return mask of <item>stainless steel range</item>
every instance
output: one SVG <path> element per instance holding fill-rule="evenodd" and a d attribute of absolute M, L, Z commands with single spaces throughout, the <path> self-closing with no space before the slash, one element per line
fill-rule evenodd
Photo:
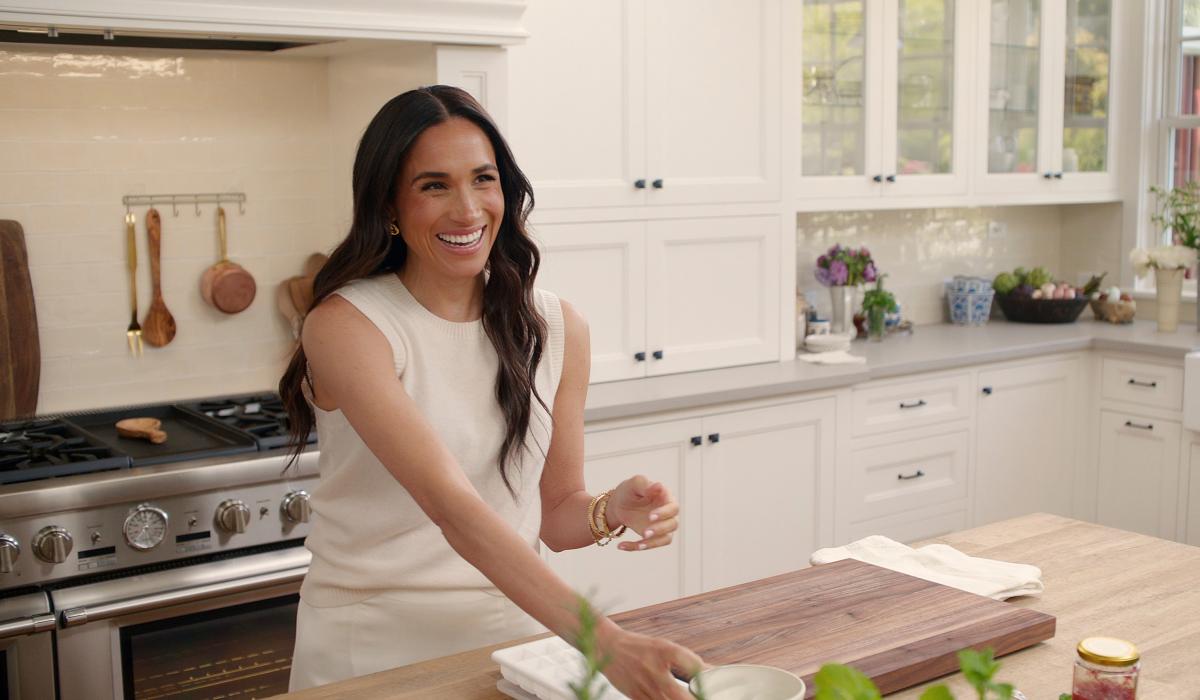
<path fill-rule="evenodd" d="M 308 531 L 308 494 L 317 480 L 315 445 L 285 474 L 287 422 L 277 395 L 263 394 L 44 417 L 0 424 L 0 673 L 0 698 L 36 699 L 149 698 L 263 697 L 286 691 L 298 587 L 310 561 L 302 542 Z M 160 444 L 119 435 L 115 422 L 130 417 L 157 418 L 168 438 Z"/>

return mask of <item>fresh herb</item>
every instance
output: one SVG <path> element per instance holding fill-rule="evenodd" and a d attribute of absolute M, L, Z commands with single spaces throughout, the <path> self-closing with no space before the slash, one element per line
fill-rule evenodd
<path fill-rule="evenodd" d="M 958 652 L 960 667 L 965 678 L 977 691 L 979 700 L 988 700 L 993 697 L 1002 700 L 1011 700 L 1013 693 L 1013 685 L 1005 683 L 996 683 L 992 680 L 1001 665 L 994 659 L 994 651 L 989 648 L 980 652 L 970 649 L 965 649 Z"/>
<path fill-rule="evenodd" d="M 814 685 L 816 689 L 814 700 L 878 700 L 882 697 L 877 687 L 865 674 L 849 666 L 838 664 L 824 664 L 814 677 Z"/>
<path fill-rule="evenodd" d="M 878 700 L 881 696 L 877 687 L 868 677 L 851 667 L 839 664 L 825 664 L 814 677 L 815 700 Z M 1013 685 L 1006 683 L 998 683 L 992 680 L 1000 667 L 991 648 L 980 652 L 970 649 L 964 649 L 958 653 L 960 669 L 965 679 L 977 692 L 980 700 L 1011 700 L 1014 692 Z M 947 686 L 940 684 L 924 690 L 919 700 L 956 700 Z M 1071 700 L 1069 694 L 1063 694 L 1059 700 Z"/>
<path fill-rule="evenodd" d="M 605 688 L 601 685 L 597 687 L 601 682 L 599 676 L 610 660 L 608 656 L 602 656 L 598 646 L 596 635 L 599 619 L 594 609 L 586 597 L 579 595 L 577 603 L 577 614 L 579 622 L 579 629 L 574 644 L 584 657 L 584 677 L 577 683 L 570 683 L 569 685 L 577 700 L 598 700 L 605 693 Z"/>
<path fill-rule="evenodd" d="M 869 314 L 873 310 L 880 310 L 886 313 L 892 313 L 898 310 L 894 295 L 891 292 L 884 290 L 883 285 L 884 279 L 888 274 L 882 274 L 877 278 L 875 289 L 868 290 L 864 293 L 862 305 L 863 311 Z"/>
<path fill-rule="evenodd" d="M 1152 221 L 1162 227 L 1164 231 L 1171 231 L 1176 243 L 1195 249 L 1200 249 L 1200 182 L 1188 181 L 1167 191 L 1153 185 L 1149 191 L 1156 195 L 1158 200 L 1158 212 L 1151 216 Z"/>

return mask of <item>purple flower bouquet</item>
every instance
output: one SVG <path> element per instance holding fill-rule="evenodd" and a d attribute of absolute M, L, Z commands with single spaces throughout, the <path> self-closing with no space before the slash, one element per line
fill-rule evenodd
<path fill-rule="evenodd" d="M 855 286 L 876 281 L 878 273 L 869 251 L 865 246 L 855 249 L 836 244 L 825 254 L 818 258 L 815 273 L 816 280 L 824 286 Z"/>

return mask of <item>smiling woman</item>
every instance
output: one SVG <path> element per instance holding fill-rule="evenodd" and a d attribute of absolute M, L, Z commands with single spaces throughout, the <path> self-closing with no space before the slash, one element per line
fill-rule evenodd
<path fill-rule="evenodd" d="M 350 231 L 314 280 L 315 304 L 303 323 L 302 341 L 278 387 L 289 412 L 296 456 L 314 422 L 320 437 L 320 483 L 312 493 L 311 564 L 301 590 L 290 688 L 306 688 L 549 630 L 571 641 L 578 631 L 576 595 L 536 553 L 542 543 L 557 551 L 606 543 L 627 529 L 642 537 L 617 546 L 631 552 L 668 545 L 678 524 L 678 504 L 663 486 L 638 475 L 595 497 L 583 488 L 583 412 L 591 357 L 586 324 L 569 303 L 533 286 L 540 257 L 525 229 L 533 192 L 491 119 L 469 95 L 455 88 L 435 86 L 404 93 L 386 104 L 368 126 L 359 145 L 353 174 L 354 218 Z M 698 656 L 668 641 L 626 632 L 602 617 L 596 632 L 613 685 L 635 699 L 687 698 L 670 674 L 691 675 L 703 665 Z"/>

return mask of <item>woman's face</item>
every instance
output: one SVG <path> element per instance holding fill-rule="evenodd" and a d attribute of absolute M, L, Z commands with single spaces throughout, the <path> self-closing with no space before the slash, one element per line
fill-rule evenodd
<path fill-rule="evenodd" d="M 394 206 L 401 235 L 409 250 L 406 266 L 416 266 L 422 275 L 472 279 L 481 274 L 491 250 L 504 214 L 504 201 L 493 149 L 485 133 L 469 120 L 452 118 L 427 129 L 417 138 L 400 173 Z"/>

